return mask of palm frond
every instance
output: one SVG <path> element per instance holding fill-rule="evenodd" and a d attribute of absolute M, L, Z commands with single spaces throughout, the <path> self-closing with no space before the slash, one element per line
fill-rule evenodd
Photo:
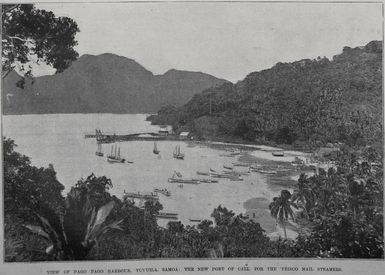
<path fill-rule="evenodd" d="M 23 225 L 24 227 L 28 229 L 32 232 L 45 238 L 49 240 L 50 240 L 50 238 L 48 234 L 48 233 L 45 232 L 40 226 L 30 225 Z"/>

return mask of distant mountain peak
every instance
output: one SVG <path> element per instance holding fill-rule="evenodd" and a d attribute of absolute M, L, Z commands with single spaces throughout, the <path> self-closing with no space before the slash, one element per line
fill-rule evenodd
<path fill-rule="evenodd" d="M 84 54 L 65 71 L 56 75 L 39 77 L 35 79 L 35 84 L 24 90 L 14 90 L 16 80 L 21 78 L 13 74 L 9 78 L 5 90 L 16 91 L 11 105 L 4 104 L 4 114 L 37 113 L 137 113 L 156 112 L 163 106 L 172 104 L 178 106 L 183 105 L 196 94 L 206 89 L 227 81 L 204 73 L 183 71 L 172 69 L 163 75 L 155 75 L 133 59 L 110 53 L 105 53 L 100 55 Z"/>

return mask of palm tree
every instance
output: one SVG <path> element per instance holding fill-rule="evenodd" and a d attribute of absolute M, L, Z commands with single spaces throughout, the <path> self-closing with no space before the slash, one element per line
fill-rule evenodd
<path fill-rule="evenodd" d="M 314 203 L 314 193 L 310 185 L 310 183 L 306 175 L 305 174 L 301 174 L 298 180 L 297 185 L 298 189 L 294 191 L 293 196 L 292 194 L 291 200 L 292 202 L 297 203 L 298 206 L 303 209 L 307 218 L 309 218 L 309 208 L 311 208 Z"/>
<path fill-rule="evenodd" d="M 276 219 L 277 223 L 281 225 L 284 231 L 284 235 L 287 239 L 286 224 L 287 221 L 290 217 L 293 221 L 294 219 L 294 215 L 292 207 L 297 208 L 297 205 L 290 200 L 291 196 L 291 193 L 287 190 L 283 190 L 282 189 L 280 197 L 275 197 L 274 196 L 273 201 L 269 206 L 270 212 L 272 217 Z"/>
<path fill-rule="evenodd" d="M 326 171 L 320 168 L 319 175 L 313 179 L 312 186 L 315 196 L 315 205 L 314 210 L 319 214 L 324 216 L 334 209 L 336 209 L 343 204 L 342 198 L 341 194 L 345 192 L 346 186 L 346 180 L 333 168 L 331 168 Z"/>
<path fill-rule="evenodd" d="M 365 193 L 364 181 L 358 177 L 350 176 L 348 178 L 347 190 L 348 188 L 348 193 L 347 195 L 349 204 L 351 208 L 353 214 L 353 218 L 356 219 L 361 205 L 365 205 L 364 195 Z"/>
<path fill-rule="evenodd" d="M 53 255 L 56 260 L 84 260 L 92 248 L 96 245 L 99 238 L 110 230 L 115 229 L 121 230 L 120 223 L 124 220 L 116 221 L 106 222 L 107 217 L 109 216 L 116 203 L 112 200 L 103 203 L 98 207 L 91 202 L 96 198 L 92 198 L 93 192 L 85 188 L 81 189 L 78 184 L 76 187 L 72 187 L 66 198 L 66 203 L 64 213 L 57 213 L 48 205 L 41 203 L 39 207 L 39 212 L 34 212 L 39 225 L 24 225 L 32 232 L 48 240 L 51 244 L 46 250 L 47 254 Z M 98 179 L 91 175 L 88 179 Z"/>

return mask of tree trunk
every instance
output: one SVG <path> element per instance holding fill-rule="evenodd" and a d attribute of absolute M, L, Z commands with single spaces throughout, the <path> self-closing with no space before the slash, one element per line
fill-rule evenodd
<path fill-rule="evenodd" d="M 284 233 L 285 240 L 286 238 L 287 240 L 287 235 L 285 221 L 283 221 L 282 224 L 283 229 Z"/>
<path fill-rule="evenodd" d="M 353 210 L 353 219 L 356 220 L 356 208 L 354 205 Z"/>

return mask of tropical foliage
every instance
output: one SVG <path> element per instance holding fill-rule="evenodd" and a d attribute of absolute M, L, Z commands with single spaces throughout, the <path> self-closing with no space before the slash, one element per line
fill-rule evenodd
<path fill-rule="evenodd" d="M 281 194 L 279 197 L 275 197 L 274 196 L 273 201 L 269 206 L 269 207 L 271 214 L 283 228 L 285 238 L 287 238 L 286 225 L 286 224 L 290 217 L 294 222 L 294 213 L 292 207 L 297 208 L 297 205 L 291 200 L 290 200 L 292 196 L 289 191 L 285 190 L 281 190 Z"/>
<path fill-rule="evenodd" d="M 47 169 L 31 166 L 28 158 L 14 151 L 15 144 L 12 140 L 3 138 L 4 180 L 5 233 L 9 249 L 6 253 L 6 258 L 15 258 L 15 248 L 20 247 L 21 251 L 29 241 L 25 229 L 30 230 L 33 234 L 30 239 L 35 242 L 37 237 L 45 238 L 46 250 L 49 259 L 64 260 L 80 260 L 85 258 L 100 236 L 111 229 L 120 229 L 119 225 L 120 221 L 105 222 L 113 208 L 114 202 L 106 191 L 111 184 L 110 180 L 103 177 L 98 178 L 92 175 L 85 180 L 80 180 L 70 191 L 64 200 L 61 193 L 65 187 L 56 180 L 56 174 L 52 166 Z M 10 244 L 17 244 L 13 248 Z"/>
<path fill-rule="evenodd" d="M 309 234 L 301 236 L 291 245 L 297 255 L 303 257 L 333 257 L 356 258 L 379 258 L 384 256 L 383 251 L 384 247 L 383 238 L 383 179 L 382 158 L 381 154 L 373 154 L 373 148 L 367 147 L 360 154 L 355 151 L 341 152 L 336 161 L 335 166 L 326 171 L 320 168 L 319 173 L 310 177 L 301 174 L 292 197 L 288 192 L 286 197 L 292 201 L 300 204 L 305 214 L 301 217 L 299 212 L 297 216 L 304 219 L 308 222 L 307 226 L 311 229 Z M 278 206 L 283 205 L 288 208 L 289 202 L 282 203 L 282 194 L 279 201 L 276 197 L 271 205 L 272 215 L 276 215 Z"/>
<path fill-rule="evenodd" d="M 149 118 L 154 124 L 172 124 L 177 132 L 188 128 L 196 138 L 238 140 L 253 142 L 273 142 L 279 144 L 292 144 L 303 142 L 312 148 L 331 142 L 340 142 L 356 147 L 382 142 L 382 41 L 373 41 L 363 47 L 351 48 L 345 47 L 341 54 L 334 56 L 331 61 L 326 58 L 306 59 L 291 63 L 278 63 L 270 69 L 251 73 L 243 80 L 235 84 L 226 83 L 218 87 L 211 88 L 196 95 L 186 104 L 179 108 L 166 107 L 158 111 L 158 115 Z"/>
<path fill-rule="evenodd" d="M 72 19 L 65 17 L 57 17 L 51 12 L 37 9 L 31 4 L 4 4 L 2 8 L 2 77 L 4 77 L 16 67 L 27 75 L 31 75 L 31 67 L 29 63 L 32 61 L 37 62 L 42 61 L 56 69 L 56 72 L 61 72 L 65 69 L 78 57 L 78 53 L 72 48 L 77 45 L 75 35 L 79 30 L 77 24 Z"/>

